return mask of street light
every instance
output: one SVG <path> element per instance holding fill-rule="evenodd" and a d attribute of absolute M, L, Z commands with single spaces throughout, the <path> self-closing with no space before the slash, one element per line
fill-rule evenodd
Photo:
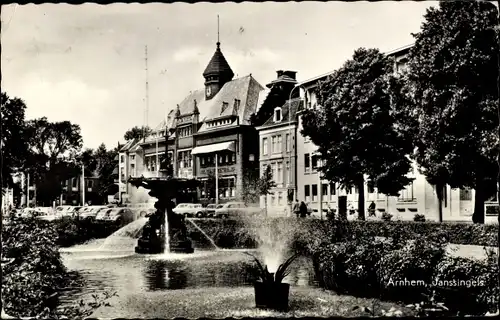
<path fill-rule="evenodd" d="M 292 131 L 291 118 L 292 120 L 291 104 L 292 94 L 296 88 L 299 88 L 303 86 L 296 84 L 298 85 L 294 86 L 290 92 L 288 102 L 289 124 L 289 144 L 290 146 L 288 151 L 289 153 L 289 159 L 288 180 L 288 190 L 290 190 L 292 178 Z M 293 199 L 292 197 L 290 204 L 290 215 L 292 215 L 292 211 Z M 297 168 L 297 164 L 295 164 L 295 171 Z M 297 196 L 292 192 L 295 198 Z M 291 189 L 295 191 L 295 188 Z M 287 146 L 288 148 L 288 144 L 287 142 Z M 300 99 L 299 102 L 300 104 Z"/>

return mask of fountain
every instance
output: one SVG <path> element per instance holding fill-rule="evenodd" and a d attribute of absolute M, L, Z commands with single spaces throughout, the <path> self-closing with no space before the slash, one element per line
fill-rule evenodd
<path fill-rule="evenodd" d="M 145 225 L 135 248 L 135 252 L 149 254 L 174 252 L 172 253 L 193 253 L 194 251 L 191 240 L 187 236 L 185 221 L 184 217 L 173 212 L 174 205 L 173 198 L 182 203 L 188 197 L 190 192 L 198 186 L 199 182 L 195 179 L 163 178 L 129 178 L 127 181 L 137 188 L 142 187 L 149 190 L 149 195 L 158 199 L 155 204 L 156 212 L 151 215 Z"/>

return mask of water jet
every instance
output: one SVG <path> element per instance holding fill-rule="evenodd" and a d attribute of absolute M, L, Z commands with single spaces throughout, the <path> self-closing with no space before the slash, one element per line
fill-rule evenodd
<path fill-rule="evenodd" d="M 194 251 L 191 239 L 187 237 L 186 225 L 184 216 L 173 213 L 174 203 L 174 199 L 178 202 L 191 202 L 194 193 L 199 185 L 198 181 L 194 179 L 184 179 L 168 177 L 148 178 L 140 177 L 138 178 L 129 178 L 128 182 L 138 188 L 142 187 L 149 190 L 149 195 L 158 199 L 154 206 L 156 210 L 149 218 L 144 227 L 141 235 L 138 240 L 134 252 L 144 254 L 171 253 L 193 253 Z"/>

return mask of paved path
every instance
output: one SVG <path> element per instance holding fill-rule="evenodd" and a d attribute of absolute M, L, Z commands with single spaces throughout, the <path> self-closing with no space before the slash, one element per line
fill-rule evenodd
<path fill-rule="evenodd" d="M 489 250 L 494 250 L 498 255 L 498 248 L 489 246 L 487 247 L 476 245 L 453 244 L 449 243 L 447 247 L 447 250 L 450 255 L 463 257 L 468 258 L 484 259 L 487 257 L 485 248 Z M 374 237 L 377 239 L 383 240 L 386 237 Z M 413 239 L 409 241 L 414 241 Z"/>

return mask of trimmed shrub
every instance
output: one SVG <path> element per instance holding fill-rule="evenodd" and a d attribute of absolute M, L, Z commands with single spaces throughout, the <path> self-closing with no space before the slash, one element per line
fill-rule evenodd
<path fill-rule="evenodd" d="M 425 222 L 426 220 L 425 215 L 423 214 L 415 214 L 414 219 L 413 217 L 413 221 L 418 222 Z"/>
<path fill-rule="evenodd" d="M 494 312 L 498 307 L 499 292 L 498 283 L 498 272 L 499 272 L 496 255 L 492 254 L 487 259 L 479 261 L 467 258 L 459 257 L 447 257 L 438 264 L 433 280 L 433 286 L 438 299 L 447 307 L 452 310 L 458 310 L 463 315 L 482 315 L 487 311 Z"/>
<path fill-rule="evenodd" d="M 424 302 L 433 297 L 433 301 L 443 303 L 450 310 L 451 314 L 472 315 L 483 315 L 489 311 L 494 311 L 499 299 L 497 257 L 493 255 L 481 261 L 445 255 L 445 241 L 438 235 L 431 237 L 421 237 L 416 240 L 408 240 L 400 242 L 385 240 L 379 240 L 369 237 L 326 245 L 313 254 L 313 262 L 318 282 L 323 288 L 335 291 L 340 294 L 351 294 L 356 296 L 373 297 L 409 303 Z"/>
<path fill-rule="evenodd" d="M 86 219 L 77 219 L 69 217 L 64 217 L 61 219 L 55 220 L 50 222 L 54 227 L 57 233 L 57 244 L 62 247 L 69 247 L 77 244 L 81 244 L 93 239 L 98 239 L 107 237 L 119 229 L 121 229 L 119 225 L 111 223 L 104 223 Z"/>
<path fill-rule="evenodd" d="M 14 219 L 2 227 L 2 257 L 14 258 L 14 261 L 3 268 L 2 287 L 2 295 L 5 311 L 9 314 L 17 316 L 36 316 L 44 312 L 49 314 L 55 312 L 58 305 L 58 293 L 62 288 L 70 285 L 74 279 L 67 271 L 62 262 L 56 243 L 57 233 L 51 223 L 33 219 L 26 220 Z"/>
<path fill-rule="evenodd" d="M 422 235 L 427 236 L 445 236 L 445 241 L 455 244 L 462 244 L 488 246 L 497 246 L 499 225 L 488 225 L 457 223 L 449 223 L 402 221 L 347 221 L 339 219 L 324 220 L 308 219 L 274 218 L 275 221 L 286 221 L 296 226 L 294 245 L 298 249 L 309 251 L 314 247 L 324 242 L 329 243 L 368 236 L 373 237 L 386 237 L 395 238 L 399 241 L 416 239 Z M 198 219 L 195 223 L 211 237 L 215 240 L 218 246 L 226 248 L 244 248 L 246 243 L 254 245 L 255 237 L 247 224 L 241 221 L 225 219 Z M 188 223 L 188 232 L 199 233 L 197 229 Z"/>
<path fill-rule="evenodd" d="M 385 212 L 383 212 L 381 219 L 384 221 L 390 221 L 392 219 L 393 215 L 389 213 Z"/>
<path fill-rule="evenodd" d="M 435 268 L 445 255 L 446 249 L 445 250 L 446 243 L 435 239 L 422 237 L 413 241 L 409 241 L 400 249 L 390 252 L 382 257 L 376 266 L 378 279 L 380 284 L 382 297 L 394 300 L 401 300 L 407 302 L 414 302 L 421 298 L 423 293 L 429 295 L 429 286 L 432 281 Z"/>

